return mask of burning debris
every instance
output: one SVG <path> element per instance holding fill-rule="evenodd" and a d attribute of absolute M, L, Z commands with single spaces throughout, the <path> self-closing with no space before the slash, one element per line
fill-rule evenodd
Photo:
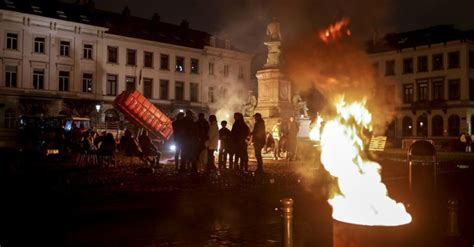
<path fill-rule="evenodd" d="M 407 213 L 403 204 L 399 203 L 388 197 L 386 186 L 381 182 L 380 167 L 378 163 L 365 159 L 363 154 L 365 145 L 363 133 L 371 129 L 372 116 L 365 106 L 365 101 L 347 103 L 342 96 L 336 102 L 337 115 L 326 122 L 321 134 L 321 160 L 324 167 L 331 175 L 337 179 L 339 191 L 330 197 L 329 202 L 333 208 L 333 218 L 339 221 L 356 224 L 392 226 L 406 224 L 411 222 L 411 216 Z"/>
<path fill-rule="evenodd" d="M 342 18 L 342 19 L 333 24 L 332 24 L 327 28 L 319 32 L 319 37 L 323 42 L 328 43 L 335 41 L 345 36 L 351 36 L 351 31 L 348 27 L 349 22 L 350 22 L 349 18 Z"/>

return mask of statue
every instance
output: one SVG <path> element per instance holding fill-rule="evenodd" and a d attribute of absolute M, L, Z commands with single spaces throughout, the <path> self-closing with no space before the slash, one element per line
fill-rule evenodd
<path fill-rule="evenodd" d="M 266 34 L 267 38 L 267 40 L 264 44 L 268 47 L 268 52 L 267 61 L 265 65 L 263 66 L 268 67 L 278 67 L 280 63 L 280 59 L 281 49 L 280 51 L 281 39 L 280 24 L 274 17 L 272 21 L 267 26 Z"/>
<path fill-rule="evenodd" d="M 306 101 L 303 101 L 303 100 L 299 94 L 298 93 L 294 95 L 292 99 L 292 103 L 294 108 L 295 114 L 297 114 L 299 118 L 299 116 L 308 117 L 308 110 Z"/>
<path fill-rule="evenodd" d="M 267 32 L 266 30 L 267 40 L 270 41 L 281 41 L 280 23 L 275 19 L 277 18 L 273 18 L 272 22 L 270 22 L 267 26 Z"/>
<path fill-rule="evenodd" d="M 255 96 L 252 91 L 249 91 L 248 96 L 247 102 L 241 106 L 241 111 L 243 115 L 248 117 L 252 116 L 257 105 L 257 100 Z"/>

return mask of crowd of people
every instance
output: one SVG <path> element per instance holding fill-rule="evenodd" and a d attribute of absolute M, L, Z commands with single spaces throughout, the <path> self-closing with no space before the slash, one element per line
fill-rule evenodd
<path fill-rule="evenodd" d="M 298 130 L 298 125 L 292 117 L 285 123 L 279 121 L 272 127 L 270 131 L 266 131 L 265 122 L 259 112 L 253 115 L 254 123 L 246 122 L 242 113 L 238 112 L 234 113 L 234 120 L 232 124 L 224 120 L 219 123 L 215 115 L 211 115 L 206 119 L 204 113 L 199 113 L 196 119 L 192 110 L 185 113 L 179 112 L 173 122 L 173 136 L 175 144 L 175 162 L 176 170 L 181 172 L 188 171 L 192 172 L 207 171 L 214 171 L 218 169 L 225 169 L 249 171 L 249 164 L 248 146 L 253 144 L 257 166 L 256 173 L 263 173 L 263 164 L 262 151 L 265 153 L 272 152 L 275 159 L 281 159 L 284 152 L 287 159 L 291 160 L 296 158 L 296 142 Z M 147 131 L 142 129 L 138 134 L 138 138 L 134 137 L 132 131 L 126 129 L 120 139 L 115 139 L 114 135 L 105 131 L 99 133 L 94 128 L 89 129 L 73 124 L 71 130 L 57 135 L 65 147 L 73 153 L 80 154 L 96 154 L 100 156 L 114 156 L 118 150 L 124 156 L 140 158 L 144 163 L 151 165 L 159 165 L 161 153 L 152 141 Z M 217 153 L 217 159 L 213 156 Z"/>
<path fill-rule="evenodd" d="M 125 156 L 133 156 L 138 157 L 145 163 L 149 165 L 159 165 L 159 162 L 161 154 L 152 142 L 152 141 L 146 130 L 142 130 L 140 135 L 137 140 L 132 136 L 132 132 L 130 130 L 126 129 L 118 144 L 113 134 L 107 131 L 103 131 L 99 133 L 93 128 L 87 129 L 82 126 L 78 127 L 73 124 L 71 130 L 59 135 L 64 148 L 69 150 L 74 154 L 94 154 L 100 157 L 106 156 L 113 157 L 115 156 L 116 151 L 120 151 Z"/>
<path fill-rule="evenodd" d="M 217 119 L 215 115 L 210 115 L 206 121 L 203 113 L 199 113 L 195 122 L 192 110 L 185 113 L 179 113 L 173 122 L 174 140 L 176 148 L 175 155 L 175 165 L 177 170 L 182 172 L 186 171 L 197 172 L 201 170 L 209 171 L 213 171 L 217 169 L 226 169 L 248 171 L 248 164 L 249 160 L 248 149 L 248 145 L 252 144 L 254 148 L 255 156 L 257 163 L 256 173 L 263 173 L 263 165 L 262 150 L 266 153 L 273 150 L 275 159 L 282 158 L 281 153 L 288 151 L 287 158 L 291 160 L 296 159 L 296 142 L 298 130 L 298 126 L 294 119 L 290 118 L 286 128 L 279 121 L 272 129 L 272 133 L 266 132 L 265 123 L 260 113 L 254 114 L 254 122 L 252 131 L 245 121 L 243 114 L 238 112 L 234 113 L 234 121 L 231 128 L 228 128 L 229 123 L 226 121 L 221 121 L 219 130 Z M 215 162 L 214 152 L 218 151 L 217 166 Z"/>

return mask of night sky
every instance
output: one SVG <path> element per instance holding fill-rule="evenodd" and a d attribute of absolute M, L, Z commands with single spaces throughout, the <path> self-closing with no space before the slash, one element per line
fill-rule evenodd
<path fill-rule="evenodd" d="M 223 38 L 229 38 L 237 48 L 252 52 L 257 52 L 266 50 L 262 43 L 266 25 L 273 17 L 277 17 L 282 24 L 282 31 L 284 38 L 288 40 L 299 35 L 305 35 L 321 28 L 345 16 L 351 18 L 351 28 L 355 36 L 362 40 L 370 39 L 375 30 L 382 34 L 390 32 L 405 31 L 441 24 L 453 24 L 462 29 L 474 29 L 474 0 L 468 0 L 308 0 L 167 0 L 96 0 L 96 8 L 117 12 L 120 12 L 125 6 L 129 6 L 133 15 L 148 18 L 155 12 L 161 15 L 161 21 L 178 24 L 184 19 L 188 19 L 191 28 L 205 31 Z"/>

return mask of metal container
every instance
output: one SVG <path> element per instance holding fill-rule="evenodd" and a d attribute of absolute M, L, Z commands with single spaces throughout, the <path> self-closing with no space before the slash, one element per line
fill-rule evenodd
<path fill-rule="evenodd" d="M 333 220 L 333 247 L 370 247 L 404 246 L 408 246 L 410 239 L 409 235 L 410 231 L 410 225 L 390 226 L 372 226 L 351 224 L 335 220 Z"/>
<path fill-rule="evenodd" d="M 114 100 L 114 107 L 123 113 L 128 120 L 149 131 L 150 133 L 166 140 L 171 136 L 173 131 L 172 126 L 172 121 L 153 104 L 136 90 L 132 91 L 124 91 Z"/>

